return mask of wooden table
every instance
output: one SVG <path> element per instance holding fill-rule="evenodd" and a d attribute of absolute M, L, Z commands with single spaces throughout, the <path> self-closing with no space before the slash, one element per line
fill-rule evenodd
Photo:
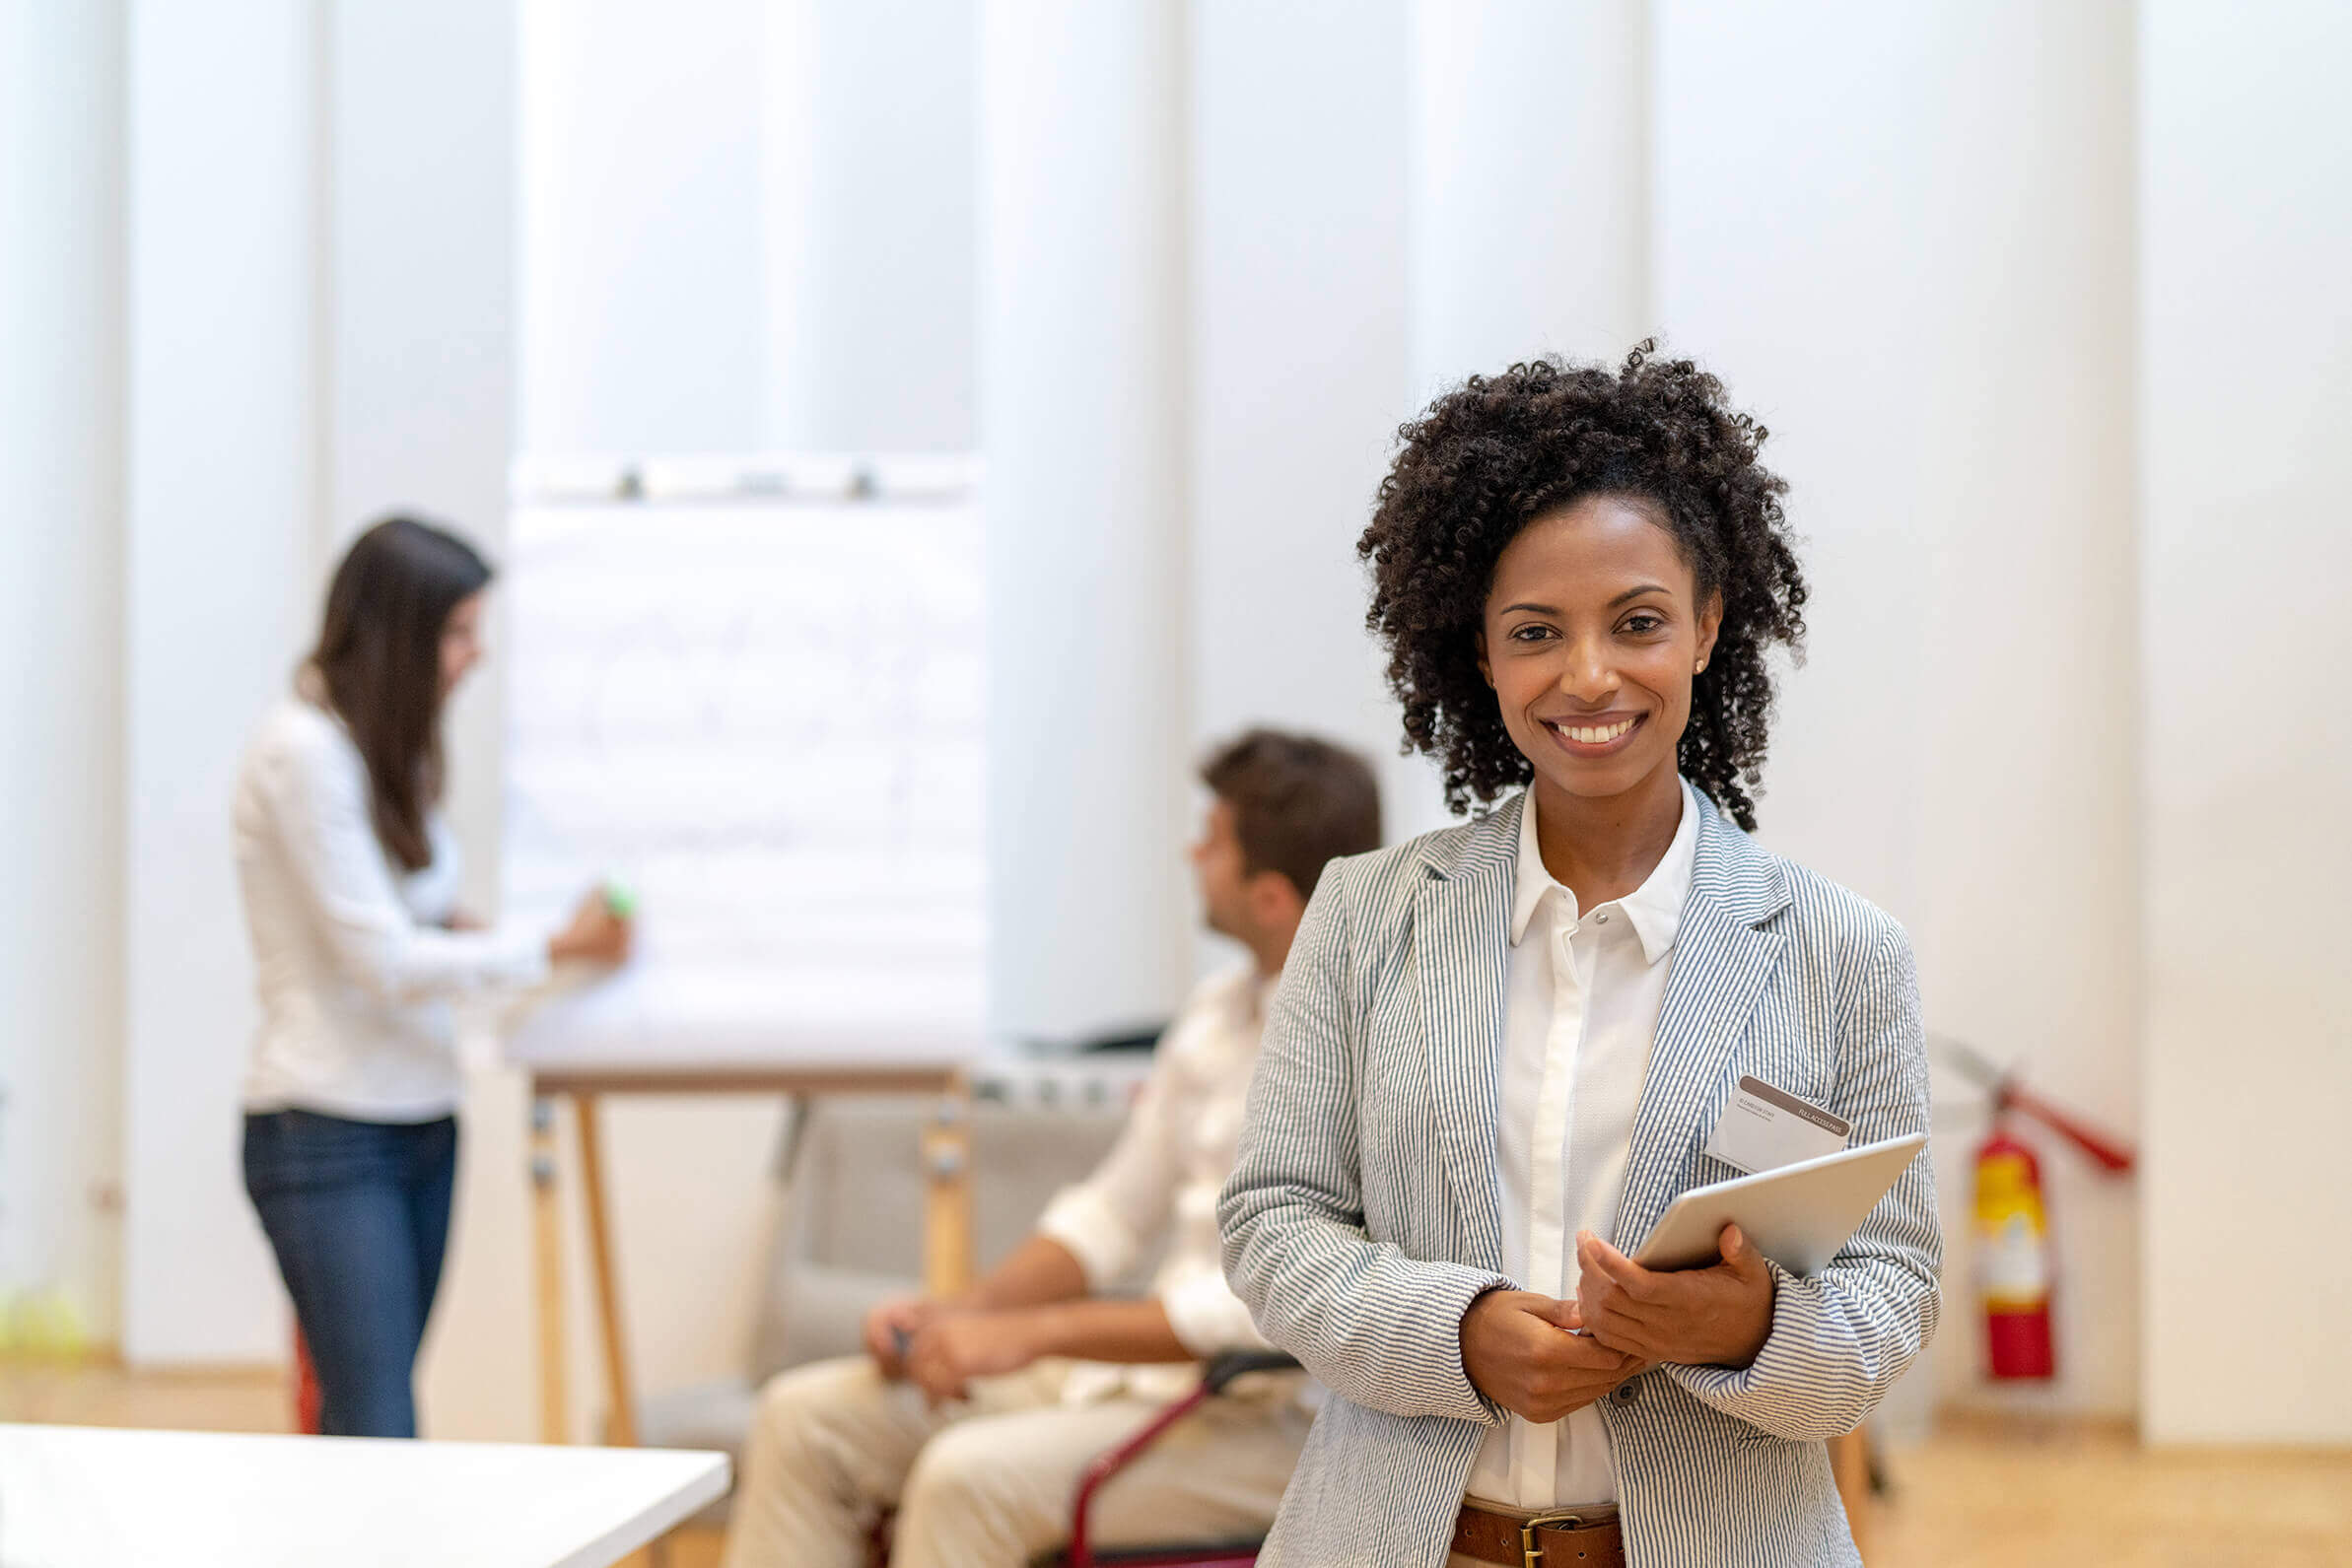
<path fill-rule="evenodd" d="M 0 1562 L 51 1568 L 114 1568 L 124 1564 L 171 1563 L 176 1568 L 294 1568 L 332 1562 L 344 1568 L 605 1568 L 727 1491 L 730 1467 L 724 1454 L 645 1451 L 17 1425 L 0 1425 Z"/>
<path fill-rule="evenodd" d="M 551 1444 L 570 1442 L 561 1188 L 554 1101 L 569 1097 L 575 1110 L 581 1182 L 599 1326 L 599 1346 L 610 1401 L 603 1441 L 623 1448 L 637 1443 L 635 1403 L 611 1235 L 598 1115 L 599 1098 L 608 1095 L 768 1095 L 913 1094 L 936 1097 L 939 1108 L 927 1124 L 920 1154 L 927 1176 L 925 1285 L 935 1294 L 963 1289 L 974 1273 L 969 1169 L 969 1090 L 961 1064 L 892 1065 L 554 1065 L 524 1060 L 532 1104 L 530 1176 L 533 1183 L 541 1438 Z"/>

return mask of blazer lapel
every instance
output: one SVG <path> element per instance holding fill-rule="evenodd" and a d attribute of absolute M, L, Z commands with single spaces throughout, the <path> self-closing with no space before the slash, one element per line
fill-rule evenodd
<path fill-rule="evenodd" d="M 1494 1271 L 1501 1265 L 1495 1164 L 1499 1050 L 1503 1031 L 1512 865 L 1519 811 L 1515 801 L 1474 825 L 1457 859 L 1426 861 L 1425 881 L 1417 895 L 1414 937 L 1421 1021 L 1438 1130 L 1439 1158 L 1464 1224 L 1468 1255 L 1455 1261 Z"/>
<path fill-rule="evenodd" d="M 1708 1105 L 1786 941 L 1778 932 L 1760 928 L 1790 902 L 1783 876 L 1768 857 L 1701 796 L 1702 819 L 1689 906 L 1670 962 L 1672 967 L 1631 1136 L 1625 1186 L 1610 1241 L 1623 1249 L 1644 1238 L 1683 1186 L 1683 1177 L 1708 1129 L 1698 1125 L 1698 1113 Z"/>

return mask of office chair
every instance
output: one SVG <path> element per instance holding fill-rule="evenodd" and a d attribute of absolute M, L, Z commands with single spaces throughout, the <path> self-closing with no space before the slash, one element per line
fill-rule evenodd
<path fill-rule="evenodd" d="M 1247 1568 L 1255 1562 L 1263 1537 L 1098 1550 L 1090 1542 L 1090 1511 L 1098 1490 L 1153 1445 L 1168 1430 L 1210 1398 L 1219 1396 L 1236 1380 L 1251 1373 L 1297 1369 L 1298 1363 L 1289 1355 L 1274 1350 L 1235 1350 L 1218 1354 L 1206 1362 L 1199 1386 L 1164 1407 L 1130 1439 L 1097 1459 L 1083 1474 L 1073 1499 L 1070 1545 L 1039 1560 L 1038 1568 Z"/>
<path fill-rule="evenodd" d="M 1297 1361 L 1279 1351 L 1239 1350 L 1220 1353 L 1205 1363 L 1202 1380 L 1194 1389 L 1162 1408 L 1129 1439 L 1096 1459 L 1083 1474 L 1073 1497 L 1070 1545 L 1037 1557 L 1031 1568 L 1251 1568 L 1262 1542 L 1261 1536 L 1099 1550 L 1090 1541 L 1092 1504 L 1101 1487 L 1147 1450 L 1172 1427 L 1208 1399 L 1221 1395 L 1235 1380 L 1252 1373 L 1297 1369 Z M 875 1523 L 868 1544 L 868 1568 L 888 1568 L 893 1518 L 887 1511 Z"/>

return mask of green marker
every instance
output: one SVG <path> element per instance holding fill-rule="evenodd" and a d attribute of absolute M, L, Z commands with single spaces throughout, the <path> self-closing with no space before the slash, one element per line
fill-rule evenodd
<path fill-rule="evenodd" d="M 637 895 L 626 883 L 616 878 L 609 878 L 604 883 L 602 893 L 607 910 L 615 918 L 624 920 L 633 919 L 637 906 Z"/>

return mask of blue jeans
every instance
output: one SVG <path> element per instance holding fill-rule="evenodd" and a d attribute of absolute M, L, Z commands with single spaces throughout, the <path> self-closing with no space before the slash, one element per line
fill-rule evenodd
<path fill-rule="evenodd" d="M 457 1155 L 454 1118 L 417 1124 L 379 1124 L 293 1110 L 245 1117 L 242 1158 L 245 1184 L 293 1301 L 321 1388 L 323 1432 L 344 1436 L 415 1437 L 412 1371 L 443 1269 Z"/>

